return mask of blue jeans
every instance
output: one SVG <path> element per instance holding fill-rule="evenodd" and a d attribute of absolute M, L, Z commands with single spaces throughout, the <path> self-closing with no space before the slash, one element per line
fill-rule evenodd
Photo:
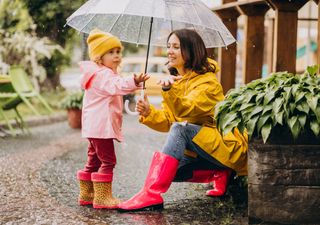
<path fill-rule="evenodd" d="M 182 122 L 172 124 L 165 144 L 162 149 L 162 152 L 175 158 L 179 161 L 178 171 L 176 176 L 175 181 L 182 181 L 192 177 L 192 170 L 200 169 L 204 170 L 211 169 L 223 169 L 228 168 L 217 160 L 207 153 L 192 141 L 193 137 L 201 130 L 201 126 L 193 124 Z M 198 156 L 195 158 L 184 155 L 186 149 L 195 152 Z"/>

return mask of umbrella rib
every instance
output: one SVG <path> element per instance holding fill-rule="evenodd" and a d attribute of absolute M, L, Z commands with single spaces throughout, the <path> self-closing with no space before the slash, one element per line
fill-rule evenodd
<path fill-rule="evenodd" d="M 141 17 L 141 23 L 140 21 L 139 31 L 138 35 L 137 44 L 139 44 L 140 40 L 142 25 L 144 17 Z"/>
<path fill-rule="evenodd" d="M 192 6 L 194 10 L 195 11 L 198 18 L 201 24 L 202 22 L 202 21 L 193 3 L 191 3 Z"/>
<path fill-rule="evenodd" d="M 80 30 L 81 33 L 85 27 L 92 21 L 95 16 L 94 14 L 89 20 Z"/>
<path fill-rule="evenodd" d="M 171 33 L 173 30 L 173 22 L 174 21 L 170 20 L 171 28 Z"/>
<path fill-rule="evenodd" d="M 227 50 L 227 45 L 222 36 L 221 37 L 221 33 L 218 31 L 215 32 L 219 32 L 218 33 L 224 44 L 224 45 L 226 48 Z"/>
<path fill-rule="evenodd" d="M 166 11 L 168 12 L 169 19 L 171 27 L 171 31 L 169 32 L 173 31 L 173 23 L 171 13 L 171 11 L 169 7 L 167 2 L 165 2 L 165 5 L 167 9 Z"/>
<path fill-rule="evenodd" d="M 122 17 L 122 14 L 121 14 L 119 14 L 116 20 L 113 24 L 109 30 L 110 34 L 111 32 L 111 31 L 115 25 L 118 21 L 121 15 Z"/>

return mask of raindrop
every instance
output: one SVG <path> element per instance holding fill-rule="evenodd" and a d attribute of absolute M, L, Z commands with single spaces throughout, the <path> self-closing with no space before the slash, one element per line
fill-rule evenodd
<path fill-rule="evenodd" d="M 254 48 L 255 48 L 255 45 L 251 46 Z"/>

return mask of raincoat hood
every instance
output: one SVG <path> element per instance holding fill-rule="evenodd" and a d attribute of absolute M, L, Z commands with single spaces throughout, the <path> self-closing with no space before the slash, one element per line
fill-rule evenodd
<path fill-rule="evenodd" d="M 217 62 L 214 60 L 210 58 L 208 58 L 208 60 L 209 64 L 213 66 L 215 69 L 215 73 L 219 72 L 220 70 L 220 68 Z"/>
<path fill-rule="evenodd" d="M 89 88 L 91 83 L 91 82 L 97 73 L 103 70 L 108 68 L 104 66 L 100 66 L 95 63 L 91 61 L 81 61 L 80 63 L 79 61 L 80 70 L 83 74 L 81 80 L 80 79 L 81 88 L 85 90 Z"/>

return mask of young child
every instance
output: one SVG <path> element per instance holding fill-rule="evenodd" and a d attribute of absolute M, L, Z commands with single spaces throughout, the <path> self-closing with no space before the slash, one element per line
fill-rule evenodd
<path fill-rule="evenodd" d="M 141 88 L 140 83 L 148 79 L 150 75 L 142 74 L 124 78 L 117 74 L 117 69 L 121 61 L 121 56 L 122 46 L 120 40 L 116 37 L 94 28 L 90 33 L 87 42 L 89 50 L 89 56 L 91 61 L 84 61 L 79 63 L 83 75 L 81 81 L 81 86 L 85 91 L 83 100 L 82 117 L 82 136 L 89 140 L 87 162 L 84 169 L 78 171 L 77 175 L 80 185 L 79 204 L 84 205 L 93 204 L 93 208 L 102 208 L 113 209 L 118 207 L 119 199 L 113 198 L 112 191 L 113 170 L 116 163 L 116 158 L 113 140 L 122 141 L 123 137 L 121 130 L 122 122 L 123 100 L 123 96 Z"/>

